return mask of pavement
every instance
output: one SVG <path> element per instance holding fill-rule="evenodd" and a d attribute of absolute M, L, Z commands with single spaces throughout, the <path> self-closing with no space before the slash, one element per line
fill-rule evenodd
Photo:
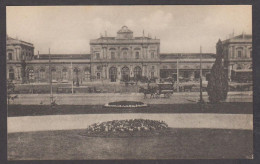
<path fill-rule="evenodd" d="M 53 94 L 54 99 L 55 99 L 57 104 L 62 105 L 103 105 L 109 102 L 118 101 L 141 101 L 148 104 L 175 104 L 192 103 L 196 103 L 199 99 L 199 92 L 178 92 L 180 93 L 175 93 L 169 98 L 163 98 L 163 96 L 157 99 L 155 98 L 150 99 L 149 97 L 150 95 L 146 96 L 149 98 L 144 99 L 144 95 L 141 93 L 93 93 L 61 94 Z M 10 100 L 10 104 L 33 105 L 39 105 L 50 104 L 50 94 L 18 94 L 17 97 L 14 101 Z M 229 92 L 226 102 L 253 102 L 253 91 L 245 91 L 243 92 Z M 203 99 L 208 102 L 208 97 L 206 92 L 203 92 Z"/>
<path fill-rule="evenodd" d="M 151 114 L 136 114 L 114 114 L 90 114 L 68 115 L 60 115 L 38 116 L 10 117 L 7 118 L 8 133 L 21 132 L 41 131 L 58 130 L 86 129 L 90 125 L 94 123 L 106 121 L 116 120 L 131 119 L 144 119 L 161 120 L 166 122 L 170 127 L 175 128 L 199 128 L 222 129 L 232 129 L 249 130 L 253 130 L 253 114 L 213 114 L 187 113 L 161 114 L 157 113 Z"/>

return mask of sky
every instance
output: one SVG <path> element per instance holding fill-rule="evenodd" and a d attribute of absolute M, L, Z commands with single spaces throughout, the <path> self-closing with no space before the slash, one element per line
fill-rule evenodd
<path fill-rule="evenodd" d="M 208 5 L 184 6 L 179 5 L 177 6 L 7 6 L 7 34 L 11 37 L 16 38 L 33 43 L 35 48 L 35 53 L 43 54 L 48 52 L 50 47 L 52 54 L 85 54 L 90 52 L 89 40 L 96 39 L 105 34 L 105 30 L 108 36 L 114 37 L 119 29 L 125 25 L 134 32 L 134 36 L 143 36 L 143 30 L 145 35 L 154 38 L 160 39 L 161 43 L 160 48 L 161 53 L 198 53 L 200 50 L 200 46 L 202 46 L 202 52 L 207 53 L 216 53 L 215 45 L 218 39 L 225 40 L 233 33 L 237 35 L 244 33 L 248 34 L 252 34 L 252 7 L 249 5 L 216 5 L 206 6 Z"/>

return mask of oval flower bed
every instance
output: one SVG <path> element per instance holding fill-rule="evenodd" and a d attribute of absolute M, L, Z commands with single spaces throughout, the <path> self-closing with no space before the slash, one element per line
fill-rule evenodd
<path fill-rule="evenodd" d="M 168 126 L 165 122 L 161 121 L 150 120 L 144 119 L 132 119 L 128 120 L 115 120 L 106 122 L 91 124 L 87 129 L 87 136 L 93 136 L 98 137 L 96 136 L 103 137 L 119 137 L 140 136 L 151 136 L 165 134 L 168 128 Z"/>
<path fill-rule="evenodd" d="M 127 107 L 134 107 L 132 108 L 141 107 L 147 107 L 147 104 L 143 103 L 144 102 L 134 101 L 119 101 L 115 102 L 111 102 L 107 104 L 105 104 L 105 107 L 117 107 L 121 108 L 124 107 L 122 108 Z"/>

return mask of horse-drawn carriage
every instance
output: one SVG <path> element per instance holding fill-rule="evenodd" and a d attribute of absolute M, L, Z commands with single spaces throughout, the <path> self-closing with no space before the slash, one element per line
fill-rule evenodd
<path fill-rule="evenodd" d="M 139 91 L 142 93 L 144 93 L 144 98 L 147 98 L 147 95 L 150 94 L 150 98 L 160 98 L 162 96 L 165 98 L 169 98 L 173 93 L 174 90 L 173 83 L 157 83 L 156 86 L 150 86 L 149 84 L 147 88 L 142 87 L 141 86 Z"/>

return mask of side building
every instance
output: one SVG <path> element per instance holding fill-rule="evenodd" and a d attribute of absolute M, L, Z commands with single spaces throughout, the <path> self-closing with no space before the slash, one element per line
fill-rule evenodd
<path fill-rule="evenodd" d="M 241 35 L 236 36 L 226 40 L 222 41 L 223 46 L 224 50 L 224 66 L 227 72 L 228 77 L 229 81 L 238 82 L 252 82 L 252 35 L 245 34 L 241 34 Z"/>

